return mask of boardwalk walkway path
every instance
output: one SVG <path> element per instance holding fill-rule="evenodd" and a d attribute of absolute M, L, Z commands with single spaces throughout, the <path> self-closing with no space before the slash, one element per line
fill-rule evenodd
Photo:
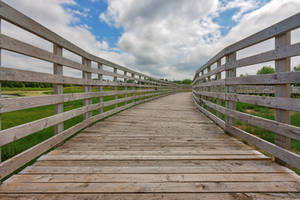
<path fill-rule="evenodd" d="M 28 167 L 18 174 L 11 177 L 0 186 L 0 199 L 26 198 L 31 199 L 93 199 L 146 199 L 237 199 L 241 200 L 260 199 L 298 199 L 300 189 L 299 178 L 290 170 L 273 162 L 266 156 L 238 140 L 226 134 L 218 127 L 196 109 L 192 101 L 191 93 L 176 93 L 132 108 L 97 123 L 83 131 L 53 151 L 41 157 L 33 165 Z"/>

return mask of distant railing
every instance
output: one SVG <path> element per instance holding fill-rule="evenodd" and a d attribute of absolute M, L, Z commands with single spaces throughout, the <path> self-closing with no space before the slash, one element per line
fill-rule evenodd
<path fill-rule="evenodd" d="M 80 130 L 99 120 L 137 104 L 167 95 L 180 89 L 180 86 L 174 83 L 157 79 L 111 62 L 91 54 L 56 34 L 40 24 L 4 3 L 0 0 L 0 18 L 50 42 L 53 44 L 53 53 L 27 43 L 26 41 L 20 41 L 0 33 L 0 48 L 9 51 L 46 61 L 53 63 L 53 74 L 30 71 L 10 68 L 1 65 L 0 70 L 0 81 L 36 82 L 39 83 L 50 83 L 54 85 L 54 95 L 13 98 L 4 98 L 0 99 L 0 114 L 20 110 L 48 105 L 54 105 L 54 115 L 24 124 L 0 131 L 0 147 L 13 142 L 49 127 L 55 127 L 54 136 L 11 158 L 5 161 L 0 164 L 0 179 L 8 175 L 51 148 L 60 143 Z M 63 94 L 64 83 L 83 87 L 83 93 L 79 93 Z M 63 67 L 71 68 L 82 71 L 82 78 L 68 77 L 63 75 Z M 76 100 L 83 100 L 83 107 L 81 107 L 64 112 L 64 103 Z M 64 129 L 64 121 L 71 119 L 79 115 L 83 115 L 83 121 L 65 130 Z M 81 57 L 82 63 L 74 61 L 63 56 L 64 49 L 65 49 Z M 103 97 L 113 96 L 113 100 L 103 102 Z M 104 81 L 102 76 L 107 76 L 112 77 L 113 81 Z M 114 108 L 103 113 L 103 107 L 113 106 Z M 103 87 L 112 87 L 113 91 L 103 91 Z M 92 98 L 98 98 L 97 102 L 92 105 Z M 112 71 L 104 70 L 104 66 L 112 68 Z M 96 74 L 98 79 L 92 79 L 92 74 Z M 93 61 L 97 68 L 90 66 Z M 97 92 L 91 91 L 97 86 Z M 94 110 L 98 111 L 93 114 Z"/>
<path fill-rule="evenodd" d="M 290 32 L 300 27 L 300 15 L 299 13 L 291 17 L 244 39 L 232 45 L 225 48 L 196 71 L 193 83 L 193 100 L 199 109 L 229 133 L 242 139 L 275 156 L 276 160 L 286 163 L 300 169 L 300 156 L 291 151 L 291 139 L 300 141 L 300 127 L 296 126 L 290 125 L 290 111 L 300 112 L 300 98 L 291 98 L 291 87 L 293 84 L 300 83 L 300 72 L 290 72 L 290 59 L 291 57 L 300 55 L 300 43 L 291 44 L 291 37 Z M 236 70 L 238 68 L 270 61 L 275 61 L 275 74 L 257 75 L 242 77 L 236 77 Z M 236 102 L 240 102 L 267 107 L 275 110 L 275 120 L 268 119 L 241 112 L 236 110 Z M 275 38 L 275 49 L 270 51 L 247 57 L 237 60 L 236 57 L 238 51 L 272 38 Z M 275 144 L 262 139 L 237 127 L 237 120 L 271 131 L 275 133 Z M 274 97 L 270 96 L 247 95 L 243 94 L 243 87 L 272 87 L 274 92 Z M 225 78 L 222 79 L 221 72 L 225 72 Z M 225 100 L 225 108 L 221 105 Z M 216 64 L 216 68 L 212 69 L 213 64 Z M 224 64 L 220 61 L 225 58 Z"/>

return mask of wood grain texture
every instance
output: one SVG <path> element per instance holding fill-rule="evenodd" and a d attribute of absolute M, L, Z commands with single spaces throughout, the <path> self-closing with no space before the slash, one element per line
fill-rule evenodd
<path fill-rule="evenodd" d="M 65 199 L 71 198 L 88 199 L 98 198 L 123 199 L 196 199 L 200 197 L 207 199 L 237 199 L 241 198 L 264 199 L 269 196 L 275 199 L 297 199 L 300 187 L 298 176 L 290 170 L 271 161 L 271 159 L 234 138 L 227 135 L 194 107 L 190 93 L 177 93 L 134 107 L 107 119 L 94 124 L 75 136 L 60 147 L 41 157 L 32 165 L 5 181 L 0 187 L 0 196 L 9 199 L 27 198 L 29 193 L 31 199 L 40 198 L 59 198 L 63 193 Z M 55 137 L 65 137 L 69 134 L 63 136 L 63 132 Z M 94 121 L 94 117 L 87 119 Z M 47 145 L 54 143 L 49 141 Z M 176 193 L 176 198 L 172 195 Z M 92 195 L 97 193 L 97 197 Z"/>

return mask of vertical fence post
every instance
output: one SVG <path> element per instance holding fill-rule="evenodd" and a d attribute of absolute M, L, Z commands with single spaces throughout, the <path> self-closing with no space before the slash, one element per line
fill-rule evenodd
<path fill-rule="evenodd" d="M 133 79 L 133 83 L 132 90 L 133 92 L 131 96 L 133 97 L 132 102 L 134 105 L 135 103 L 135 88 L 134 83 L 135 85 L 135 81 L 134 77 L 135 79 L 135 74 L 133 73 L 131 73 L 131 75 Z"/>
<path fill-rule="evenodd" d="M 207 92 L 211 92 L 211 86 L 207 86 L 206 89 Z M 211 66 L 208 66 L 207 68 L 207 72 L 208 74 L 211 70 Z M 211 82 L 211 76 L 208 76 L 207 79 L 208 82 Z M 211 101 L 211 98 L 207 96 L 206 95 L 206 100 L 209 101 Z M 208 108 L 208 109 L 211 113 L 213 110 L 213 109 L 209 107 Z"/>
<path fill-rule="evenodd" d="M 98 74 L 98 80 L 102 82 L 103 80 L 103 74 Z M 102 63 L 98 63 L 98 68 L 99 70 L 103 70 L 103 66 Z M 98 99 L 98 103 L 102 103 L 103 101 L 103 96 L 100 96 Z M 103 87 L 101 84 L 98 88 L 99 93 L 100 92 L 103 92 Z M 98 110 L 99 114 L 103 113 L 103 107 L 102 107 Z"/>
<path fill-rule="evenodd" d="M 117 85 L 117 77 L 116 74 L 113 78 L 113 80 Z M 114 92 L 117 92 L 118 90 L 118 85 L 114 87 Z M 118 95 L 114 95 L 114 100 L 117 100 L 118 99 Z M 114 73 L 117 74 L 117 68 L 114 68 Z M 114 103 L 114 108 L 117 108 L 118 106 L 117 102 L 115 105 Z"/>
<path fill-rule="evenodd" d="M 124 94 L 124 98 L 127 98 L 127 88 L 128 90 L 127 84 L 127 80 L 129 79 L 125 78 L 124 79 L 125 86 L 124 89 L 126 93 Z M 127 71 L 124 71 L 124 76 L 128 77 L 127 76 Z M 127 101 L 125 101 L 124 104 L 125 106 L 127 103 Z"/>
<path fill-rule="evenodd" d="M 53 73 L 56 75 L 63 75 L 63 66 L 55 63 L 53 65 Z M 54 90 L 54 94 L 63 94 L 63 84 L 54 84 L 53 86 Z M 54 114 L 62 113 L 64 109 L 64 103 L 59 103 L 61 104 L 55 104 L 54 107 Z M 53 54 L 55 55 L 62 56 L 62 51 L 63 51 L 62 47 L 59 46 L 55 44 L 53 44 Z M 54 126 L 54 133 L 55 135 L 63 131 L 64 129 L 64 124 L 63 122 Z"/>
<path fill-rule="evenodd" d="M 226 84 L 226 79 L 229 78 L 236 77 L 236 68 L 232 68 L 228 70 L 226 68 L 225 72 L 226 76 L 225 83 L 225 87 L 226 93 L 235 93 L 235 86 L 229 85 Z M 235 64 L 236 58 L 236 53 L 233 53 L 226 56 L 226 66 L 230 66 L 231 67 Z M 226 116 L 225 123 L 226 121 L 226 126 L 234 126 L 235 124 L 235 119 L 230 117 Z M 236 108 L 236 103 L 233 101 L 226 100 L 226 107 L 230 109 L 235 110 Z"/>
<path fill-rule="evenodd" d="M 222 99 L 217 98 L 216 101 L 216 102 L 218 105 L 222 105 Z M 215 92 L 221 93 L 222 91 L 222 86 L 217 86 L 217 91 Z M 216 74 L 216 80 L 220 80 L 221 78 L 221 73 L 222 72 Z M 221 59 L 217 61 L 217 68 L 220 67 L 221 67 Z M 221 113 L 217 111 L 217 117 L 221 118 Z"/>
<path fill-rule="evenodd" d="M 140 74 L 139 76 L 139 102 L 141 99 L 141 86 L 142 82 L 141 81 L 142 76 Z"/>
<path fill-rule="evenodd" d="M 286 33 L 275 37 L 275 50 L 277 50 L 283 48 L 291 43 L 291 38 L 290 31 Z M 290 57 L 287 58 L 278 60 L 275 60 L 275 69 L 276 73 L 281 72 L 289 72 L 290 70 Z M 275 88 L 275 96 L 278 97 L 285 97 L 289 98 L 291 97 L 290 88 L 290 84 L 284 84 L 280 85 L 276 85 Z M 275 120 L 283 123 L 290 124 L 290 115 L 289 111 L 279 109 L 275 109 Z M 291 146 L 290 145 L 291 141 L 288 137 L 276 134 L 275 135 L 275 144 L 286 149 L 290 150 Z M 283 162 L 275 157 L 276 161 L 277 161 L 283 164 Z"/>
<path fill-rule="evenodd" d="M 0 132 L 2 129 L 2 116 L 0 112 Z M 2 149 L 0 146 L 0 164 L 2 161 Z M 0 99 L 2 96 L 1 97 L 2 94 L 2 85 L 0 81 Z M 2 61 L 1 58 L 2 52 L 0 47 L 0 66 L 2 65 Z M 0 17 L 0 19 L 0 34 L 1 32 L 1 23 L 2 21 Z"/>
<path fill-rule="evenodd" d="M 85 79 L 91 81 L 91 72 L 89 72 L 83 71 L 82 75 L 83 79 Z M 83 57 L 82 58 L 82 64 L 88 66 L 86 67 L 91 68 L 91 61 Z M 83 88 L 84 92 L 91 92 L 92 90 L 92 86 L 88 85 L 84 85 Z M 90 98 L 88 99 L 84 99 L 83 104 L 83 106 L 86 106 L 92 104 L 92 99 Z M 92 111 L 85 113 L 84 116 L 84 120 L 87 119 L 92 116 Z"/>

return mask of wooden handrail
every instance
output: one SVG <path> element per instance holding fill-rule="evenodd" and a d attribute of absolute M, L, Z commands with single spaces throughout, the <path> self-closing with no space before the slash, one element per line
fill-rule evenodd
<path fill-rule="evenodd" d="M 300 13 L 299 13 L 225 48 L 196 71 L 193 82 L 193 99 L 198 109 L 200 110 L 228 132 L 244 140 L 273 155 L 279 162 L 288 164 L 299 169 L 300 169 L 300 156 L 291 151 L 290 143 L 291 139 L 300 140 L 300 126 L 290 125 L 290 111 L 300 111 L 300 98 L 291 98 L 291 94 L 298 94 L 298 88 L 292 85 L 300 82 L 300 72 L 290 72 L 290 59 L 291 57 L 300 55 L 300 43 L 294 44 L 290 44 L 290 31 L 294 30 L 300 27 Z M 236 69 L 242 67 L 261 63 L 275 60 L 275 74 L 253 75 L 242 77 L 236 77 Z M 271 120 L 263 118 L 247 113 L 237 111 L 235 104 L 238 102 L 242 102 L 266 107 L 275 110 L 275 120 Z M 241 59 L 236 59 L 236 53 L 240 50 L 264 41 L 275 37 L 275 49 L 255 55 L 246 57 Z M 252 125 L 274 132 L 275 136 L 275 144 L 273 144 L 245 131 L 238 128 L 236 124 L 236 119 Z M 225 78 L 221 78 L 221 72 L 225 72 Z M 220 64 L 223 57 L 226 60 L 224 64 Z M 217 68 L 212 69 L 210 68 L 217 63 Z M 259 96 L 259 94 L 268 94 L 268 96 Z M 225 101 L 225 107 L 222 106 L 222 101 Z M 221 119 L 223 114 L 226 120 Z"/>

